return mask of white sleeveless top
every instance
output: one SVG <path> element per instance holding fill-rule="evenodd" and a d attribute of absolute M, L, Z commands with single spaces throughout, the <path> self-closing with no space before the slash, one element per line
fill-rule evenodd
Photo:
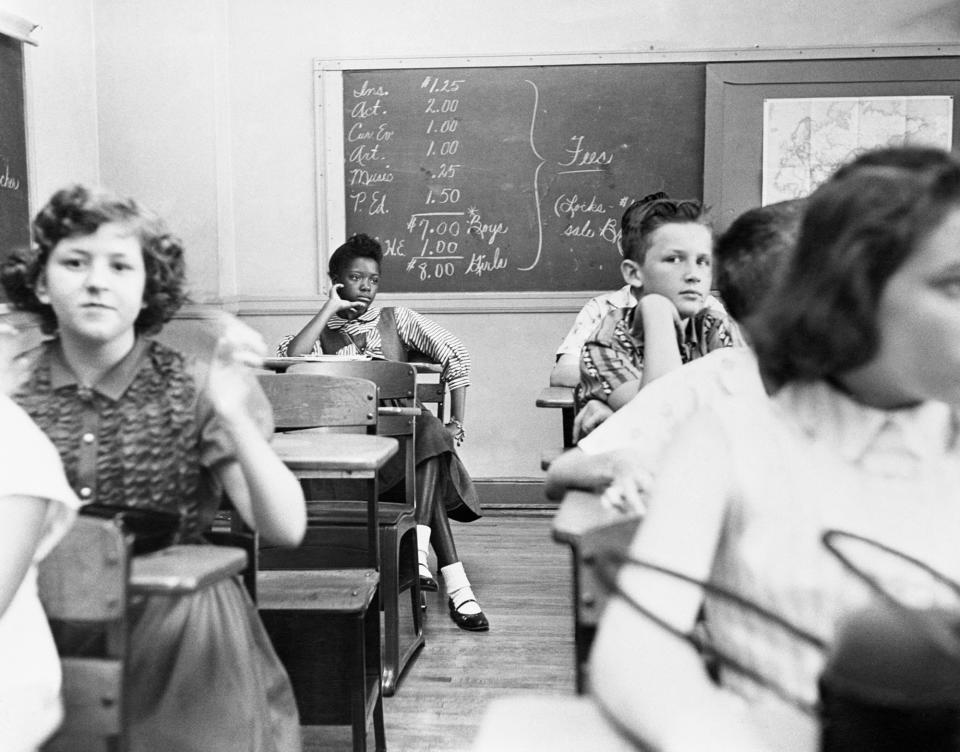
<path fill-rule="evenodd" d="M 60 695 L 61 674 L 59 660 L 36 590 L 36 566 L 53 548 L 73 521 L 79 502 L 67 482 L 56 449 L 24 411 L 0 393 L 0 516 L 5 498 L 18 495 L 48 499 L 45 529 L 31 566 L 9 606 L 0 618 L 0 748 L 6 752 L 23 752 L 36 749 L 57 728 L 62 718 Z"/>
<path fill-rule="evenodd" d="M 718 410 L 726 435 L 717 444 L 729 448 L 734 484 L 711 577 L 713 581 L 746 596 L 830 642 L 839 619 L 872 596 L 821 544 L 822 532 L 833 527 L 870 537 L 922 560 L 955 579 L 960 579 L 960 453 L 957 416 L 947 405 L 929 402 L 907 410 L 883 411 L 858 404 L 824 382 L 786 386 L 764 407 L 746 413 L 732 402 Z M 718 646 L 807 702 L 815 702 L 824 656 L 764 621 L 708 597 L 706 622 Z M 890 589 L 916 606 L 948 601 L 914 570 L 858 548 L 856 561 L 869 564 Z M 723 683 L 751 700 L 765 694 L 753 683 L 726 671 Z"/>

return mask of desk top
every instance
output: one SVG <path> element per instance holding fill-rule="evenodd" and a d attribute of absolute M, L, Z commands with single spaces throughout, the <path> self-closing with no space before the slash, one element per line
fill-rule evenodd
<path fill-rule="evenodd" d="M 311 477 L 310 473 L 318 473 L 317 477 L 329 477 L 331 472 L 357 473 L 375 471 L 399 450 L 399 443 L 395 438 L 365 434 L 328 432 L 321 430 L 307 430 L 275 434 L 271 443 L 273 448 L 282 461 L 299 477 Z"/>
<path fill-rule="evenodd" d="M 570 387 L 556 386 L 549 386 L 543 388 L 537 397 L 536 404 L 539 407 L 564 408 L 574 408 L 574 389 Z"/>
<path fill-rule="evenodd" d="M 264 358 L 263 367 L 267 369 L 283 373 L 290 365 L 301 363 L 318 362 L 368 361 L 372 358 L 361 356 L 310 355 L 306 356 L 286 357 L 279 356 Z M 411 362 L 418 374 L 441 373 L 443 369 L 440 364 L 421 362 Z"/>
<path fill-rule="evenodd" d="M 176 545 L 145 555 L 131 558 L 130 587 L 133 593 L 157 593 L 168 594 L 193 592 L 238 573 L 247 565 L 247 556 L 244 549 L 210 545 Z"/>

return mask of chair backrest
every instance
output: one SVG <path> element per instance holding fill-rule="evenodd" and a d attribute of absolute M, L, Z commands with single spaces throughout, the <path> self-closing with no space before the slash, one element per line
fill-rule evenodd
<path fill-rule="evenodd" d="M 429 407 L 434 411 L 437 418 L 446 423 L 445 411 L 447 390 L 446 384 L 438 379 L 432 380 L 422 380 L 418 381 L 417 390 L 417 395 L 419 402 Z"/>
<path fill-rule="evenodd" d="M 59 643 L 63 676 L 64 721 L 56 736 L 43 748 L 47 751 L 98 749 L 127 750 L 124 691 L 129 631 L 127 621 L 128 589 L 132 540 L 114 520 L 81 516 L 59 544 L 39 566 L 38 587 L 40 598 L 56 635 L 58 622 L 82 623 L 103 632 L 105 651 L 97 656 L 73 656 Z"/>
<path fill-rule="evenodd" d="M 417 373 L 414 366 L 399 361 L 365 360 L 361 361 L 317 361 L 294 364 L 288 368 L 284 377 L 291 378 L 308 374 L 321 374 L 343 378 L 352 377 L 367 379 L 376 384 L 381 402 L 396 400 L 412 406 L 417 390 Z M 415 506 L 415 472 L 416 408 L 392 411 L 381 409 L 377 429 L 377 434 L 401 438 L 405 463 L 403 492 L 405 504 Z"/>
<path fill-rule="evenodd" d="M 420 402 L 430 407 L 435 413 L 437 418 L 443 422 L 447 422 L 445 410 L 447 391 L 446 383 L 440 379 L 442 368 L 432 361 L 413 354 L 409 361 L 417 365 L 418 374 L 417 397 Z"/>
<path fill-rule="evenodd" d="M 360 361 L 319 361 L 298 363 L 289 367 L 285 375 L 289 377 L 305 374 L 320 374 L 331 377 L 368 379 L 377 386 L 380 402 L 399 400 L 412 405 L 417 392 L 417 373 L 414 366 L 402 362 L 378 360 L 362 360 Z M 392 415 L 381 411 L 377 431 L 380 435 L 393 436 L 401 436 L 413 433 L 414 416 L 407 414 Z"/>
<path fill-rule="evenodd" d="M 313 373 L 258 373 L 257 378 L 272 407 L 276 430 L 283 431 L 322 427 L 333 427 L 337 428 L 360 427 L 371 433 L 375 433 L 378 425 L 377 398 L 377 386 L 368 380 Z"/>

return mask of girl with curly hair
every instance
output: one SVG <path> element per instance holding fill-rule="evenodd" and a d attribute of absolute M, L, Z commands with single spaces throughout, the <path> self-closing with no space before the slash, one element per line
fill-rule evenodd
<path fill-rule="evenodd" d="M 37 312 L 47 333 L 54 335 L 33 353 L 35 368 L 15 398 L 58 448 L 70 483 L 82 501 L 174 513 L 180 517 L 179 542 L 201 542 L 225 492 L 242 518 L 268 541 L 296 546 L 305 531 L 305 508 L 298 482 L 271 450 L 267 440 L 272 428 L 269 407 L 247 367 L 261 359 L 265 348 L 258 335 L 234 320 L 224 322 L 211 359 L 204 363 L 147 337 L 169 320 L 186 299 L 183 249 L 158 218 L 133 201 L 77 185 L 56 192 L 33 222 L 35 249 L 9 257 L 3 268 L 3 285 L 16 308 Z M 184 597 L 149 597 L 133 606 L 127 705 L 132 750 L 239 750 L 281 752 L 300 749 L 299 721 L 289 680 L 271 646 L 252 602 L 237 580 L 231 579 Z"/>

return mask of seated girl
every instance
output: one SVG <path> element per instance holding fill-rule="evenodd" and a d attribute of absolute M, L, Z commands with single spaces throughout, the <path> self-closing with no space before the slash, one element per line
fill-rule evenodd
<path fill-rule="evenodd" d="M 270 409 L 247 366 L 261 361 L 265 348 L 258 335 L 233 319 L 226 319 L 210 362 L 201 362 L 148 338 L 170 319 L 184 301 L 185 273 L 182 247 L 160 220 L 133 201 L 75 185 L 56 192 L 32 222 L 36 250 L 9 258 L 3 268 L 3 285 L 15 306 L 40 314 L 45 332 L 56 335 L 33 353 L 36 365 L 16 399 L 58 448 L 70 483 L 83 501 L 177 513 L 180 517 L 180 542 L 200 542 L 225 493 L 248 525 L 277 545 L 297 545 L 305 530 L 305 505 L 299 483 L 269 447 Z M 289 680 L 267 637 L 254 605 L 237 579 L 229 579 L 185 597 L 151 596 L 135 604 L 129 650 L 127 708 L 132 750 L 284 752 L 301 749 L 298 715 Z"/>
<path fill-rule="evenodd" d="M 61 673 L 58 655 L 37 593 L 36 566 L 68 530 L 80 503 L 69 486 L 55 448 L 24 412 L 7 396 L 6 387 L 14 386 L 16 332 L 10 327 L 0 323 L 0 498 L 4 522 L 0 530 L 0 666 L 0 748 L 14 752 L 29 752 L 37 749 L 58 726 L 62 717 L 60 694 Z"/>
<path fill-rule="evenodd" d="M 666 454 L 645 520 L 630 549 L 633 556 L 733 590 L 830 644 L 839 620 L 863 605 L 869 593 L 821 546 L 821 533 L 834 527 L 868 537 L 918 558 L 954 578 L 960 575 L 960 506 L 955 501 L 960 472 L 956 403 L 960 402 L 960 244 L 960 159 L 934 149 L 902 148 L 866 153 L 843 168 L 810 196 L 795 252 L 778 286 L 747 325 L 764 375 L 775 394 L 746 412 L 730 401 L 691 419 Z M 769 682 L 800 703 L 816 703 L 823 653 L 693 587 L 630 565 L 620 575 L 620 586 L 630 597 L 681 631 L 690 633 L 702 604 L 714 646 L 763 678 L 763 682 L 721 667 L 719 687 L 710 681 L 695 650 L 640 615 L 621 598 L 613 598 L 602 621 L 592 659 L 593 688 L 602 705 L 618 723 L 655 748 L 665 750 L 819 750 L 817 726 L 768 687 Z M 937 602 L 930 588 L 879 566 L 875 573 L 896 591 L 905 586 L 926 603 Z"/>
<path fill-rule="evenodd" d="M 583 345 L 597 327 L 606 314 L 618 309 L 635 307 L 643 291 L 641 287 L 636 286 L 631 263 L 625 264 L 621 262 L 621 273 L 626 284 L 619 289 L 603 293 L 588 300 L 578 313 L 573 324 L 561 343 L 555 355 L 556 360 L 549 377 L 549 385 L 575 387 L 580 381 L 580 353 Z M 621 217 L 620 226 L 621 236 L 628 235 L 635 226 L 641 208 L 655 201 L 668 198 L 666 193 L 660 191 L 648 195 L 630 204 Z M 710 294 L 705 303 L 709 307 L 724 313 L 724 305 Z"/>
<path fill-rule="evenodd" d="M 660 192 L 636 202 L 624 213 L 622 243 L 624 258 L 621 265 L 624 279 L 639 292 L 636 306 L 613 310 L 606 314 L 584 344 L 580 356 L 580 382 L 577 388 L 577 401 L 582 408 L 576 419 L 575 432 L 582 437 L 631 399 L 645 385 L 681 365 L 718 348 L 741 344 L 738 329 L 725 313 L 707 306 L 712 281 L 713 239 L 702 205 L 695 200 L 673 200 Z"/>
<path fill-rule="evenodd" d="M 319 354 L 368 355 L 380 359 L 406 361 L 416 353 L 443 366 L 441 380 L 450 389 L 451 421 L 445 426 L 426 409 L 416 421 L 416 457 L 417 531 L 421 588 L 434 591 L 439 588 L 428 567 L 429 547 L 432 543 L 445 584 L 451 618 L 458 627 L 472 631 L 487 631 L 489 624 L 476 599 L 455 546 L 448 518 L 466 522 L 479 518 L 481 511 L 475 487 L 454 446 L 464 440 L 465 391 L 469 383 L 470 356 L 459 340 L 443 328 L 408 308 L 371 308 L 379 287 L 382 250 L 378 242 L 364 234 L 353 235 L 331 255 L 328 271 L 333 285 L 321 310 L 295 335 L 284 337 L 277 351 L 280 356 Z M 402 464 L 398 457 L 394 467 L 384 475 L 384 488 L 401 480 Z"/>

